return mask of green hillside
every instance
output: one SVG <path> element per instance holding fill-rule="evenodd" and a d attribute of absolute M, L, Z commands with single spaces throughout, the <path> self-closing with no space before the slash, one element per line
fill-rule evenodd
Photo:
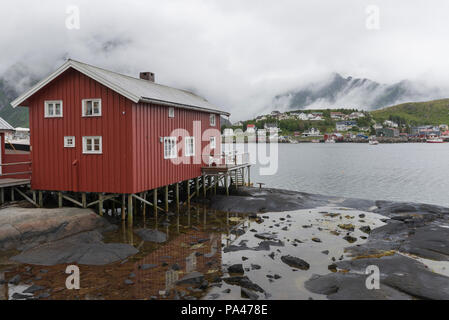
<path fill-rule="evenodd" d="M 28 108 L 12 108 L 10 103 L 18 94 L 11 89 L 6 87 L 5 83 L 0 79 L 0 117 L 4 119 L 14 127 L 28 127 L 29 123 Z"/>
<path fill-rule="evenodd" d="M 443 100 L 438 100 L 423 102 L 406 103 L 374 111 L 371 112 L 372 118 L 378 122 L 382 122 L 385 120 L 392 120 L 396 122 L 412 125 L 430 125 L 449 124 L 449 99 L 441 99 Z"/>

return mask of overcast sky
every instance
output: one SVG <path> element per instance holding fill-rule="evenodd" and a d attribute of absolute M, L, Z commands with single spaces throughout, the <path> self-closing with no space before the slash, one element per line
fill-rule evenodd
<path fill-rule="evenodd" d="M 445 86 L 449 81 L 449 0 L 412 1 L 408 0 L 337 0 L 289 1 L 235 0 L 188 0 L 66 1 L 9 0 L 2 2 L 0 14 L 0 75 L 7 73 L 12 80 L 11 68 L 19 63 L 30 70 L 25 72 L 41 77 L 58 67 L 68 57 L 135 76 L 141 71 L 152 71 L 156 73 L 156 81 L 163 84 L 191 90 L 204 96 L 214 104 L 233 113 L 232 120 L 246 119 L 258 110 L 268 106 L 273 96 L 322 77 L 332 72 L 338 72 L 345 76 L 363 77 L 384 83 L 391 83 L 405 79 L 425 81 L 432 85 Z M 80 13 L 80 29 L 67 29 L 67 6 L 76 5 Z M 376 18 L 376 7 L 379 11 L 378 24 Z"/>

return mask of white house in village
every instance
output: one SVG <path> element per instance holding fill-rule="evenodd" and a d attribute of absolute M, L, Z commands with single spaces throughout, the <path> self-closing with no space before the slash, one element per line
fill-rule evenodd
<path fill-rule="evenodd" d="M 302 136 L 305 137 L 317 137 L 321 136 L 320 132 L 319 130 L 315 128 L 312 128 L 307 131 L 303 132 Z"/>
<path fill-rule="evenodd" d="M 234 130 L 231 128 L 225 128 L 223 132 L 223 136 L 227 137 L 234 136 Z"/>
<path fill-rule="evenodd" d="M 398 126 L 398 124 L 394 122 L 389 120 L 385 120 L 383 123 L 384 126 L 386 127 L 397 128 Z"/>

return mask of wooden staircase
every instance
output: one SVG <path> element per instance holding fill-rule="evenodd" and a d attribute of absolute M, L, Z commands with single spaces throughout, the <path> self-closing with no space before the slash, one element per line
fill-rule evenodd
<path fill-rule="evenodd" d="M 240 170 L 236 170 L 236 175 L 234 172 L 231 176 L 232 185 L 237 186 L 244 186 L 245 184 L 243 174 L 243 169 L 238 169 Z"/>

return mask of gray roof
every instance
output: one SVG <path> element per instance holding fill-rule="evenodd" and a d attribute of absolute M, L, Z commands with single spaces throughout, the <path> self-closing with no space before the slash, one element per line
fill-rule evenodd
<path fill-rule="evenodd" d="M 2 118 L 0 116 L 0 130 L 7 131 L 14 131 L 14 127 L 13 127 L 6 121 Z"/>
<path fill-rule="evenodd" d="M 69 68 L 73 68 L 99 82 L 113 90 L 135 102 L 154 102 L 171 105 L 177 107 L 217 113 L 225 115 L 229 115 L 229 113 L 220 110 L 203 98 L 188 91 L 177 89 L 162 85 L 146 80 L 135 78 L 107 70 L 80 62 L 73 60 L 69 60 L 55 72 L 18 98 L 11 103 L 15 107 L 19 105 L 36 92 Z"/>

